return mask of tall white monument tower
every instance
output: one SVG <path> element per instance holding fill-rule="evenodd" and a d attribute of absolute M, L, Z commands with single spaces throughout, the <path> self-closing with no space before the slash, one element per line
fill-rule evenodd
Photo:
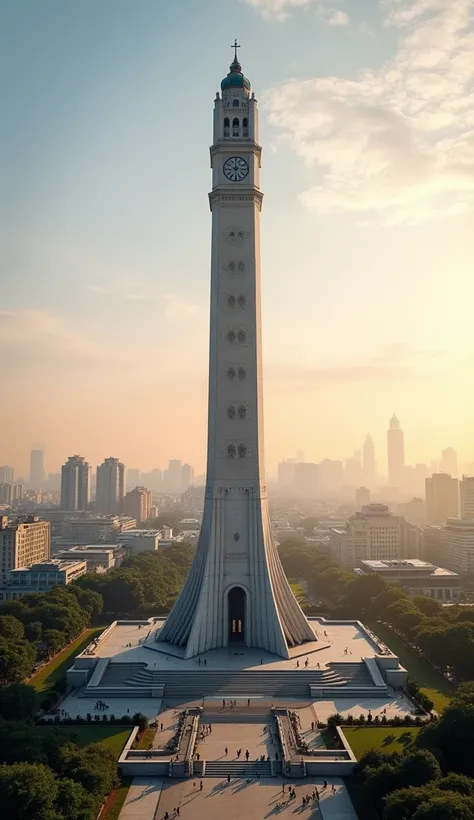
<path fill-rule="evenodd" d="M 202 527 L 194 561 L 184 587 L 157 639 L 186 647 L 185 657 L 192 657 L 207 650 L 234 645 L 257 647 L 288 658 L 288 647 L 316 639 L 287 582 L 271 535 L 264 469 L 261 339 L 260 252 L 260 214 L 263 196 L 259 186 L 261 148 L 258 142 L 258 119 L 257 102 L 237 58 L 237 41 L 235 57 L 215 99 L 213 144 L 211 148 L 212 188 L 209 198 L 212 215 L 212 246 L 207 477 Z"/>

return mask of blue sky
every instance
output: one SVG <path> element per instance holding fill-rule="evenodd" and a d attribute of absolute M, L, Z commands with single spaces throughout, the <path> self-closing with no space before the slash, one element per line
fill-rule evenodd
<path fill-rule="evenodd" d="M 203 468 L 205 443 L 210 217 L 207 201 L 213 99 L 232 57 L 231 42 L 238 36 L 241 62 L 260 103 L 264 201 L 262 233 L 266 438 L 269 466 L 303 448 L 310 459 L 347 456 L 372 431 L 383 469 L 385 424 L 395 409 L 406 431 L 408 459 L 425 462 L 447 444 L 457 447 L 466 461 L 474 458 L 472 366 L 474 349 L 470 331 L 472 292 L 474 156 L 472 0 L 205 0 L 83 0 L 79 2 L 0 1 L 2 123 L 0 195 L 1 262 L 0 363 L 16 401 L 2 410 L 10 441 L 2 442 L 1 460 L 25 470 L 30 443 L 44 440 L 50 469 L 78 450 L 94 463 L 113 453 L 132 466 L 153 467 L 176 455 Z"/>

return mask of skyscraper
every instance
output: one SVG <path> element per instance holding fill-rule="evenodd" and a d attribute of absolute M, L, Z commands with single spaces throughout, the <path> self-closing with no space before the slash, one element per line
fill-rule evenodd
<path fill-rule="evenodd" d="M 455 449 L 450 446 L 442 451 L 440 463 L 440 472 L 448 474 L 455 478 L 458 476 L 457 453 Z"/>
<path fill-rule="evenodd" d="M 30 478 L 29 482 L 31 487 L 34 489 L 40 489 L 44 487 L 45 482 L 44 453 L 42 449 L 32 449 L 30 455 Z"/>
<path fill-rule="evenodd" d="M 89 465 L 84 458 L 77 455 L 68 458 L 68 461 L 62 466 L 61 475 L 61 508 L 68 510 L 86 510 L 89 504 L 90 494 L 90 469 Z"/>
<path fill-rule="evenodd" d="M 462 479 L 459 483 L 460 493 L 460 514 L 461 518 L 474 520 L 474 477 L 472 476 L 463 475 Z"/>
<path fill-rule="evenodd" d="M 125 495 L 124 504 L 124 514 L 135 519 L 138 525 L 146 521 L 150 518 L 152 502 L 152 496 L 151 491 L 144 487 L 136 487 L 134 490 L 130 491 Z"/>
<path fill-rule="evenodd" d="M 373 488 L 375 482 L 376 472 L 375 453 L 373 441 L 371 435 L 367 434 L 362 450 L 362 460 L 363 478 L 369 488 Z"/>
<path fill-rule="evenodd" d="M 9 484 L 13 483 L 14 479 L 14 468 L 8 465 L 0 466 L 0 483 L 5 483 Z"/>
<path fill-rule="evenodd" d="M 390 420 L 387 436 L 388 470 L 388 478 L 390 487 L 402 488 L 404 484 L 405 458 L 404 451 L 404 434 L 400 427 L 400 423 L 395 414 Z"/>
<path fill-rule="evenodd" d="M 290 647 L 316 638 L 288 584 L 271 535 L 264 468 L 260 284 L 260 214 L 263 196 L 259 186 L 261 148 L 258 142 L 258 119 L 257 102 L 238 60 L 235 42 L 235 57 L 221 85 L 222 97 L 216 94 L 214 110 L 214 143 L 211 148 L 212 188 L 209 198 L 212 215 L 211 290 L 207 474 L 203 518 L 196 554 L 184 587 L 158 638 L 186 647 L 185 657 L 191 657 L 210 649 L 236 644 L 258 647 L 288 658 Z"/>
<path fill-rule="evenodd" d="M 426 479 L 425 485 L 426 489 L 426 518 L 428 526 L 444 524 L 448 518 L 457 516 L 459 509 L 459 497 L 458 480 L 446 474 L 441 473 L 437 473 Z"/>
<path fill-rule="evenodd" d="M 123 502 L 125 491 L 125 466 L 116 458 L 110 457 L 105 459 L 102 465 L 97 467 L 96 490 L 96 511 L 101 513 L 114 514 L 119 513 L 123 511 Z"/>
<path fill-rule="evenodd" d="M 183 491 L 187 490 L 189 486 L 191 486 L 193 482 L 194 476 L 194 469 L 191 465 L 187 464 L 183 464 L 181 470 L 181 487 Z"/>

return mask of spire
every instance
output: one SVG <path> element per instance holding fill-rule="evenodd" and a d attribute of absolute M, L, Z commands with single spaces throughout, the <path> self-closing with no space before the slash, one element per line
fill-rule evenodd
<path fill-rule="evenodd" d="M 234 49 L 234 59 L 231 64 L 230 69 L 231 72 L 241 72 L 241 66 L 238 60 L 237 55 L 237 49 L 241 47 L 238 43 L 236 38 L 231 47 Z"/>

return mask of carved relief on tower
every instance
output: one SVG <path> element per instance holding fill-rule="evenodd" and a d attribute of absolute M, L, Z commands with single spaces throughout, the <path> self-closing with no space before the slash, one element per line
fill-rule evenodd
<path fill-rule="evenodd" d="M 225 409 L 225 417 L 229 420 L 243 421 L 249 417 L 249 412 L 248 408 L 246 404 L 241 402 L 231 402 Z"/>
<path fill-rule="evenodd" d="M 235 326 L 237 327 L 229 327 L 224 333 L 224 340 L 228 345 L 245 347 L 249 342 L 249 333 L 247 329 L 243 327 Z M 238 376 L 237 372 L 235 376 Z"/>
<path fill-rule="evenodd" d="M 247 267 L 245 263 L 242 259 L 234 259 L 226 260 L 222 265 L 222 273 L 231 277 L 232 278 L 241 278 L 246 275 Z"/>
<path fill-rule="evenodd" d="M 232 292 L 227 294 L 225 301 L 227 308 L 232 311 L 237 310 L 241 310 L 245 307 L 246 303 L 246 298 L 244 294 L 237 292 Z"/>
<path fill-rule="evenodd" d="M 243 382 L 247 377 L 247 370 L 244 366 L 240 365 L 232 365 L 226 369 L 225 374 L 227 379 L 232 382 Z"/>
<path fill-rule="evenodd" d="M 229 461 L 237 463 L 243 463 L 251 454 L 251 448 L 247 442 L 238 441 L 232 441 L 227 443 L 224 449 L 223 456 Z"/>
<path fill-rule="evenodd" d="M 224 231 L 223 237 L 227 244 L 234 246 L 243 245 L 248 238 L 248 233 L 241 227 L 236 226 L 232 226 Z"/>

